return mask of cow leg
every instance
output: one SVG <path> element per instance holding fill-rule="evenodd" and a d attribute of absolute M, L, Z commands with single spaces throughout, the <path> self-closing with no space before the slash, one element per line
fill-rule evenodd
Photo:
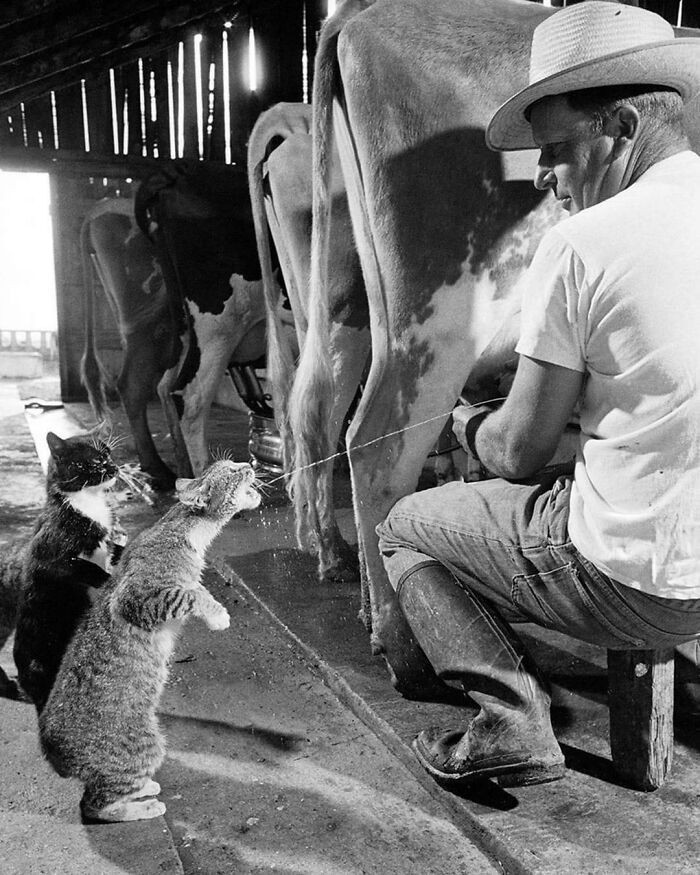
<path fill-rule="evenodd" d="M 401 611 L 380 557 L 375 529 L 398 499 L 415 490 L 424 462 L 458 396 L 470 363 L 464 353 L 464 339 L 454 336 L 454 325 L 464 324 L 464 316 L 452 321 L 452 327 L 428 325 L 421 337 L 402 337 L 394 326 L 396 341 L 388 361 L 380 350 L 390 348 L 378 343 L 362 401 L 347 433 L 356 521 L 364 574 L 362 579 L 364 620 L 371 629 L 372 652 L 384 655 L 395 687 L 408 698 L 433 697 L 442 686 L 415 640 Z M 439 347 L 428 339 L 441 336 Z"/>
<path fill-rule="evenodd" d="M 180 413 L 173 395 L 182 364 L 187 353 L 188 345 L 188 339 L 184 337 L 180 359 L 175 366 L 166 370 L 158 384 L 157 390 L 168 425 L 173 445 L 178 476 L 183 477 L 192 477 L 192 468 L 185 441 L 182 432 L 180 421 Z"/>
<path fill-rule="evenodd" d="M 183 411 L 180 423 L 183 437 L 191 463 L 194 476 L 200 476 L 209 463 L 210 455 L 206 435 L 206 429 L 212 404 L 220 381 L 230 357 L 230 349 L 228 345 L 220 342 L 210 342 L 202 352 L 200 367 L 197 374 L 182 391 Z"/>
<path fill-rule="evenodd" d="M 168 490 L 174 487 L 175 476 L 158 454 L 147 419 L 147 405 L 153 394 L 160 372 L 154 357 L 152 338 L 138 335 L 131 335 L 126 338 L 124 361 L 118 380 L 117 388 L 133 434 L 141 469 L 150 477 L 153 488 L 159 490 Z"/>
<path fill-rule="evenodd" d="M 330 346 L 335 390 L 331 409 L 329 434 L 330 446 L 337 447 L 349 408 L 354 398 L 365 368 L 370 348 L 369 330 L 348 328 L 340 324 L 333 324 L 330 333 Z M 319 577 L 323 580 L 356 579 L 358 574 L 357 551 L 348 545 L 340 533 L 334 517 L 330 527 L 317 533 L 318 541 L 318 563 Z M 333 500 L 332 473 L 329 477 L 328 495 L 329 513 L 333 515 L 334 500 Z"/>

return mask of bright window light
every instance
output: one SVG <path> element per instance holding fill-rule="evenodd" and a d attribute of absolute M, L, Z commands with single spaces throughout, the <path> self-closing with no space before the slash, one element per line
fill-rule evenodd
<path fill-rule="evenodd" d="M 50 213 L 49 175 L 45 173 L 16 172 L 0 171 L 0 296 L 0 328 L 4 330 L 56 331 L 57 319 L 52 227 Z"/>

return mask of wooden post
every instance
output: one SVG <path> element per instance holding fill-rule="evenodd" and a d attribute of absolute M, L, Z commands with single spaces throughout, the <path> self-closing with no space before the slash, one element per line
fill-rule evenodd
<path fill-rule="evenodd" d="M 613 763 L 620 777 L 636 789 L 655 790 L 663 784 L 671 768 L 673 752 L 673 706 L 674 650 L 608 650 L 608 687 L 610 718 L 610 744 Z"/>

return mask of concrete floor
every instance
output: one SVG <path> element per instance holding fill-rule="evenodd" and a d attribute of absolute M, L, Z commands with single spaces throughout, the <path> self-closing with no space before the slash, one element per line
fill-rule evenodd
<path fill-rule="evenodd" d="M 80 822 L 78 805 L 82 789 L 78 782 L 61 780 L 39 755 L 34 708 L 28 703 L 0 699 L 0 747 L 2 759 L 0 790 L 0 872 L 4 875 L 99 875 L 177 873 L 220 875 L 269 872 L 350 875 L 357 873 L 488 873 L 500 871 L 498 864 L 477 847 L 439 803 L 361 720 L 337 700 L 305 653 L 245 589 L 211 569 L 205 584 L 232 615 L 231 629 L 214 634 L 198 621 L 189 621 L 180 639 L 159 714 L 168 740 L 168 756 L 158 775 L 167 809 L 165 817 L 135 824 L 85 825 Z M 28 426 L 39 436 L 49 427 L 63 433 L 76 430 L 87 410 L 82 407 L 25 415 L 15 387 L 0 380 L 0 460 L 2 464 L 0 503 L 5 511 L 2 543 L 26 531 L 43 499 L 43 477 Z M 121 510 L 124 526 L 131 534 L 155 520 L 169 503 L 166 499 L 152 508 L 140 502 L 131 502 Z M 239 548 L 261 521 L 258 515 L 237 519 L 231 535 Z M 13 676 L 10 641 L 0 652 L 0 665 Z M 126 446 L 120 456 L 127 460 L 131 450 Z M 248 437 L 239 429 L 244 446 Z"/>
<path fill-rule="evenodd" d="M 279 494 L 258 510 L 233 521 L 212 550 L 212 591 L 242 617 L 234 641 L 189 624 L 179 654 L 162 708 L 171 748 L 160 776 L 168 811 L 161 845 L 149 830 L 151 869 L 127 868 L 59 869 L 68 872 L 168 871 L 174 849 L 180 871 L 216 873 L 269 871 L 302 872 L 486 872 L 495 860 L 504 871 L 542 873 L 695 873 L 700 871 L 700 758 L 697 722 L 683 710 L 676 713 L 676 746 L 672 775 L 662 789 L 647 795 L 619 785 L 609 758 L 605 652 L 533 627 L 520 628 L 554 687 L 553 721 L 570 769 L 564 781 L 506 792 L 493 785 L 460 796 L 440 789 L 416 764 L 408 746 L 417 730 L 432 724 L 457 725 L 467 715 L 455 706 L 404 701 L 390 686 L 383 663 L 370 655 L 366 633 L 357 619 L 359 584 L 318 585 L 312 560 L 295 549 L 290 508 Z M 209 436 L 213 446 L 231 447 L 236 458 L 246 458 L 247 418 L 218 407 L 213 413 Z M 71 843 L 112 860 L 87 826 L 79 832 L 71 806 Z M 25 756 L 16 762 L 53 786 L 58 780 L 25 751 L 33 724 L 24 716 Z M 348 489 L 341 493 L 340 524 L 349 539 L 354 535 Z M 123 515 L 136 529 L 160 510 L 138 505 Z M 168 448 L 162 420 L 154 406 L 151 423 L 159 445 Z M 10 532 L 20 530 L 31 514 L 14 505 Z M 29 830 L 26 819 L 11 819 L 15 846 Z M 97 833 L 104 844 L 124 849 L 118 827 L 111 840 L 107 831 Z M 277 703 L 279 670 L 293 695 Z M 81 422 L 90 419 L 86 406 L 72 405 L 69 412 Z M 312 772 L 320 788 L 311 795 L 300 789 Z M 0 701 L 0 709 L 12 716 L 25 705 Z M 4 449 L 0 449 L 3 472 L 15 477 Z M 408 801 L 419 821 L 405 820 L 405 805 Z M 288 656 L 280 670 L 270 653 Z M 3 749 L 13 751 L 14 739 L 3 737 Z M 5 826 L 10 797 L 2 793 Z M 374 763 L 368 774 L 359 770 L 363 761 Z M 121 451 L 127 458 L 133 451 L 127 440 Z M 312 767 L 302 777 L 298 760 Z M 8 725 L 5 712 L 0 717 L 4 737 Z M 475 856 L 474 842 L 490 858 Z M 398 825 L 388 834 L 387 820 Z"/>

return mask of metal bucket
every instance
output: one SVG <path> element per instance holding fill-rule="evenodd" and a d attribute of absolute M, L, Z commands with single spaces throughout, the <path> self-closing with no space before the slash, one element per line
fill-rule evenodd
<path fill-rule="evenodd" d="M 284 472 L 283 465 L 282 441 L 273 418 L 249 411 L 249 441 L 248 445 L 252 466 L 257 471 L 278 476 Z"/>

